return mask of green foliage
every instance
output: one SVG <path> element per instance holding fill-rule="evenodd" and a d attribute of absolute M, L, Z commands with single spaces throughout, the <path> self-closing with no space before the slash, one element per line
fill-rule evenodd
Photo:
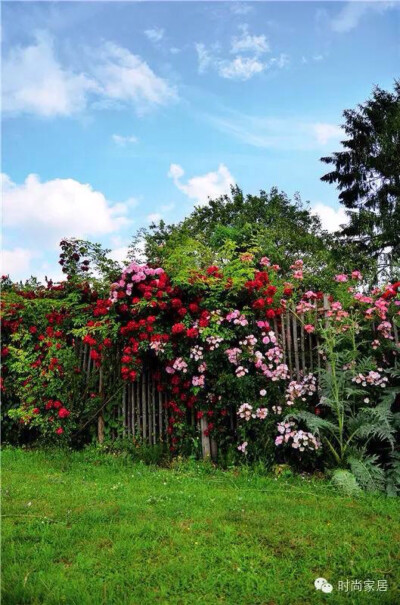
<path fill-rule="evenodd" d="M 322 348 L 326 357 L 326 367 L 321 367 L 319 374 L 321 394 L 320 403 L 321 409 L 325 410 L 324 417 L 307 411 L 295 411 L 290 417 L 303 421 L 312 432 L 321 435 L 323 443 L 327 446 L 331 457 L 331 466 L 340 468 L 334 474 L 334 483 L 350 494 L 355 483 L 361 488 L 368 491 L 384 491 L 391 476 L 389 491 L 395 491 L 394 482 L 397 473 L 389 462 L 384 469 L 383 461 L 386 457 L 389 461 L 393 454 L 398 435 L 399 421 L 399 413 L 394 411 L 396 397 L 399 392 L 399 387 L 397 381 L 398 371 L 395 367 L 390 373 L 392 387 L 382 390 L 386 380 L 382 368 L 378 368 L 375 360 L 370 356 L 362 355 L 368 345 L 367 341 L 356 344 L 356 337 L 361 330 L 357 317 L 354 313 L 347 321 L 347 329 L 343 332 L 333 321 L 319 328 L 322 339 Z M 357 383 L 360 375 L 365 375 L 372 370 L 375 374 L 375 386 L 373 394 Z M 372 395 L 374 401 L 369 401 Z"/>
<path fill-rule="evenodd" d="M 379 491 L 383 491 L 385 484 L 385 474 L 379 463 L 379 459 L 377 455 L 367 456 L 364 450 L 358 449 L 356 452 L 357 455 L 350 455 L 347 460 L 353 475 L 356 479 L 358 484 L 365 490 L 374 492 Z"/>
<path fill-rule="evenodd" d="M 341 232 L 355 243 L 359 249 L 378 259 L 384 250 L 387 257 L 384 266 L 393 273 L 394 266 L 398 261 L 400 254 L 399 234 L 400 230 L 400 81 L 395 81 L 393 92 L 385 91 L 377 86 L 369 99 L 354 110 L 345 110 L 343 114 L 345 120 L 343 127 L 346 137 L 342 144 L 344 149 L 329 156 L 321 158 L 323 162 L 333 166 L 333 170 L 322 177 L 323 181 L 336 184 L 340 191 L 339 199 L 349 211 L 350 224 Z"/>
<path fill-rule="evenodd" d="M 262 190 L 258 196 L 246 195 L 237 187 L 233 187 L 230 196 L 223 196 L 195 209 L 182 223 L 167 225 L 162 221 L 157 225 L 139 231 L 133 241 L 130 252 L 131 258 L 140 254 L 139 242 L 144 241 L 146 256 L 150 263 L 164 267 L 177 285 L 186 284 L 193 272 L 214 264 L 226 268 L 242 253 L 252 253 L 257 258 L 264 256 L 270 257 L 286 271 L 296 259 L 302 258 L 310 270 L 306 280 L 309 288 L 323 289 L 328 282 L 333 271 L 348 270 L 350 266 L 365 265 L 354 245 L 336 241 L 332 236 L 322 230 L 319 218 L 312 214 L 308 206 L 303 204 L 297 195 L 293 201 L 274 187 L 269 194 Z M 234 265 L 232 272 L 237 277 Z"/>
<path fill-rule="evenodd" d="M 333 473 L 332 478 L 332 482 L 335 487 L 342 493 L 347 496 L 354 497 L 361 494 L 361 489 L 353 473 L 348 470 L 342 469 L 336 469 Z"/>
<path fill-rule="evenodd" d="M 88 282 L 93 287 L 102 290 L 108 294 L 109 286 L 111 282 L 115 281 L 121 272 L 121 265 L 117 262 L 110 259 L 107 255 L 112 251 L 109 249 L 103 249 L 100 244 L 74 238 L 65 239 L 60 242 L 61 251 L 60 258 L 60 264 L 62 268 L 62 272 L 66 275 L 68 282 L 73 283 Z"/>

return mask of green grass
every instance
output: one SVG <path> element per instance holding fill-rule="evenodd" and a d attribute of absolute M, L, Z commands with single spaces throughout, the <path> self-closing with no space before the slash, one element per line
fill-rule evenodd
<path fill-rule="evenodd" d="M 365 495 L 357 500 L 340 496 L 326 482 L 299 478 L 283 481 L 243 471 L 223 472 L 202 464 L 164 469 L 131 462 L 127 459 L 95 452 L 27 451 L 8 448 L 3 452 L 2 524 L 3 570 L 3 605 L 38 604 L 42 605 L 161 604 L 304 605 L 319 603 L 400 603 L 397 581 L 399 577 L 399 505 L 397 500 Z M 387 592 L 337 592 L 338 580 L 388 580 Z M 335 587 L 332 595 L 315 591 L 313 583 L 318 576 L 326 577 Z"/>

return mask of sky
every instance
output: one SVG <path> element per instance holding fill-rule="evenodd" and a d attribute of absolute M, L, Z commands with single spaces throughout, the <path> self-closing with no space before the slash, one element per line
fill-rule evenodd
<path fill-rule="evenodd" d="M 123 260 L 134 232 L 155 221 L 177 222 L 189 214 L 194 207 L 229 191 L 234 183 L 251 195 L 275 186 L 291 197 L 297 192 L 321 218 L 325 228 L 333 230 L 346 220 L 335 186 L 319 181 L 328 168 L 319 159 L 340 148 L 342 112 L 366 100 L 375 84 L 390 90 L 399 72 L 400 2 L 368 2 L 191 2 L 62 2 L 2 2 L 2 126 L 3 274 L 8 272 L 15 281 L 33 276 L 61 279 L 57 245 L 62 237 L 78 237 L 102 243 L 116 260 Z"/>

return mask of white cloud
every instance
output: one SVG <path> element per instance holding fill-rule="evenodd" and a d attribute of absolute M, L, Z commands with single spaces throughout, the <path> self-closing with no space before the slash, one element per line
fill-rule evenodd
<path fill-rule="evenodd" d="M 209 198 L 214 199 L 230 192 L 230 187 L 235 184 L 234 180 L 228 169 L 224 164 L 220 164 L 217 171 L 208 173 L 201 176 L 195 176 L 188 180 L 186 184 L 182 183 L 180 180 L 184 174 L 184 171 L 180 165 L 176 164 L 171 164 L 168 174 L 169 177 L 173 179 L 175 185 L 181 191 L 196 202 L 202 205 L 207 203 Z"/>
<path fill-rule="evenodd" d="M 313 125 L 314 131 L 317 141 L 323 145 L 327 144 L 331 139 L 337 140 L 344 135 L 343 130 L 339 126 L 327 123 L 317 123 Z"/>
<path fill-rule="evenodd" d="M 366 15 L 370 13 L 382 13 L 395 6 L 396 3 L 392 1 L 379 0 L 363 2 L 354 0 L 346 3 L 335 17 L 331 20 L 331 27 L 335 32 L 342 33 L 348 32 L 357 27 L 361 19 Z"/>
<path fill-rule="evenodd" d="M 95 190 L 88 184 L 83 184 L 73 179 L 56 179 L 41 183 L 37 175 L 30 174 L 22 185 L 14 184 L 7 175 L 3 176 L 3 224 L 19 233 L 25 242 L 34 242 L 41 246 L 50 247 L 56 245 L 61 237 L 83 237 L 111 233 L 130 223 L 126 216 L 130 205 L 136 202 L 131 200 L 113 205 L 109 202 L 101 192 Z"/>
<path fill-rule="evenodd" d="M 3 249 L 1 252 L 1 274 L 5 275 L 9 274 L 12 280 L 26 279 L 30 272 L 31 262 L 34 257 L 38 255 L 33 251 L 26 248 L 17 247 L 13 249 Z"/>
<path fill-rule="evenodd" d="M 157 223 L 162 219 L 162 215 L 159 213 L 152 213 L 147 216 L 147 221 L 150 223 Z"/>
<path fill-rule="evenodd" d="M 87 73 L 74 71 L 71 67 L 63 66 L 56 55 L 52 38 L 44 32 L 36 33 L 34 44 L 23 47 L 19 46 L 12 48 L 3 60 L 3 112 L 10 114 L 29 113 L 44 117 L 69 116 L 82 112 L 90 105 L 100 107 L 132 105 L 141 113 L 150 107 L 167 103 L 177 98 L 176 90 L 164 79 L 156 75 L 146 62 L 126 49 L 107 41 L 99 48 L 87 48 L 81 49 L 82 64 L 87 64 Z"/>
<path fill-rule="evenodd" d="M 219 130 L 228 134 L 244 143 L 261 148 L 300 150 L 317 149 L 327 144 L 330 140 L 336 139 L 338 145 L 343 132 L 339 127 L 333 124 L 318 122 L 312 122 L 301 119 L 253 116 L 230 110 L 225 110 L 224 114 L 220 116 L 204 115 L 205 119 Z"/>
<path fill-rule="evenodd" d="M 131 261 L 127 259 L 129 249 L 131 249 L 127 246 L 120 246 L 110 251 L 108 255 L 111 259 L 123 264 L 129 264 Z M 135 260 L 138 262 L 146 262 L 146 257 L 144 252 L 146 243 L 144 239 L 142 239 L 137 243 L 135 245 L 136 253 Z"/>
<path fill-rule="evenodd" d="M 196 43 L 195 46 L 198 58 L 198 71 L 200 74 L 204 73 L 213 62 L 213 58 L 210 52 L 208 51 L 203 43 Z"/>
<path fill-rule="evenodd" d="M 231 61 L 224 61 L 219 64 L 218 71 L 219 75 L 224 78 L 231 79 L 247 80 L 251 78 L 256 74 L 261 72 L 266 68 L 266 64 L 261 62 L 255 57 L 250 58 L 239 56 Z"/>
<path fill-rule="evenodd" d="M 229 7 L 232 13 L 236 15 L 245 15 L 249 13 L 253 10 L 253 6 L 247 2 L 231 2 L 233 3 L 229 3 Z"/>
<path fill-rule="evenodd" d="M 333 232 L 339 230 L 340 226 L 348 223 L 349 219 L 344 208 L 340 207 L 336 209 L 330 206 L 326 205 L 322 203 L 316 203 L 311 209 L 311 214 L 316 215 L 321 219 L 322 227 L 329 232 Z"/>
<path fill-rule="evenodd" d="M 248 31 L 247 26 L 243 26 L 241 36 L 233 36 L 231 43 L 231 50 L 230 52 L 234 54 L 246 52 L 253 52 L 256 56 L 270 51 L 270 47 L 267 39 L 265 35 L 251 35 Z"/>
<path fill-rule="evenodd" d="M 150 41 L 156 43 L 161 41 L 161 40 L 164 36 L 164 29 L 156 27 L 153 27 L 155 28 L 145 30 L 145 34 Z"/>
<path fill-rule="evenodd" d="M 289 56 L 285 53 L 281 53 L 278 57 L 273 57 L 267 62 L 266 67 L 267 68 L 275 67 L 282 68 L 286 67 L 290 62 Z"/>
<path fill-rule="evenodd" d="M 172 178 L 176 180 L 180 178 L 184 175 L 184 171 L 180 165 L 176 164 L 171 164 L 168 173 L 168 177 Z"/>
<path fill-rule="evenodd" d="M 242 32 L 240 36 L 234 36 L 231 40 L 231 45 L 230 54 L 235 54 L 235 58 L 224 57 L 220 50 L 219 45 L 214 45 L 212 49 L 208 48 L 202 43 L 195 44 L 198 60 L 198 71 L 201 75 L 209 69 L 214 69 L 222 78 L 244 81 L 248 80 L 257 74 L 269 69 L 276 68 L 280 69 L 288 65 L 289 61 L 289 57 L 284 54 L 262 61 L 259 56 L 270 51 L 269 44 L 265 35 L 256 36 L 249 33 L 246 25 L 241 25 Z"/>
<path fill-rule="evenodd" d="M 2 80 L 3 84 L 3 112 L 8 113 L 16 113 L 25 112 L 47 117 L 58 115 L 68 116 L 86 109 L 88 93 L 96 91 L 97 85 L 95 81 L 83 73 L 75 74 L 70 70 L 62 68 L 55 56 L 52 39 L 42 32 L 36 35 L 36 43 L 30 46 L 13 48 L 3 60 Z"/>
<path fill-rule="evenodd" d="M 125 146 L 128 144 L 132 143 L 136 143 L 138 142 L 138 138 L 134 135 L 126 136 L 116 134 L 112 134 L 112 139 L 117 145 L 121 146 Z"/>
<path fill-rule="evenodd" d="M 127 260 L 128 250 L 129 250 L 128 246 L 121 246 L 123 247 L 116 248 L 112 250 L 111 251 L 108 255 L 112 260 L 122 263 Z"/>
<path fill-rule="evenodd" d="M 134 104 L 140 112 L 153 105 L 160 105 L 177 98 L 176 92 L 167 81 L 157 76 L 146 63 L 138 56 L 115 44 L 108 42 L 103 47 L 99 55 L 99 63 L 93 70 L 101 89 L 102 95 L 108 99 Z"/>

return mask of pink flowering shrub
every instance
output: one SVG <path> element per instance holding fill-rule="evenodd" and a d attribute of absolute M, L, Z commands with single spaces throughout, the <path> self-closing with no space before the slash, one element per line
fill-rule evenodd
<path fill-rule="evenodd" d="M 152 369 L 156 388 L 166 395 L 167 432 L 169 448 L 174 453 L 185 453 L 192 444 L 199 441 L 200 420 L 206 419 L 206 434 L 218 443 L 221 458 L 229 448 L 234 450 L 238 460 L 262 460 L 267 466 L 277 462 L 287 462 L 299 468 L 347 464 L 349 450 L 358 446 L 372 447 L 378 417 L 384 404 L 392 415 L 393 402 L 382 404 L 382 395 L 396 386 L 392 371 L 398 360 L 399 282 L 366 292 L 360 288 L 361 273 L 356 270 L 349 275 L 332 276 L 332 287 L 328 296 L 310 289 L 307 265 L 297 259 L 286 276 L 267 258 L 249 254 L 224 265 L 193 269 L 188 283 L 176 285 L 162 268 L 131 263 L 112 284 L 108 296 L 101 296 L 87 285 L 61 285 L 59 290 L 43 293 L 52 309 L 56 295 L 63 324 L 57 331 L 37 304 L 27 305 L 23 295 L 14 288 L 3 294 L 3 312 L 5 376 L 4 386 L 12 408 L 7 417 L 28 427 L 37 427 L 43 435 L 65 436 L 79 429 L 101 405 L 100 393 L 93 393 L 76 369 L 77 342 L 80 338 L 90 349 L 91 367 L 98 371 L 119 366 L 118 383 L 106 382 L 113 391 L 105 411 L 112 417 L 122 384 L 135 382 L 144 367 Z M 294 315 L 312 349 L 314 366 L 302 374 L 289 367 L 282 340 L 282 316 L 287 314 Z M 384 441 L 388 453 L 394 438 L 394 420 L 388 418 Z M 363 429 L 353 433 L 350 425 L 362 422 Z M 21 365 L 21 350 L 29 352 Z M 365 429 L 368 420 L 371 431 Z"/>

